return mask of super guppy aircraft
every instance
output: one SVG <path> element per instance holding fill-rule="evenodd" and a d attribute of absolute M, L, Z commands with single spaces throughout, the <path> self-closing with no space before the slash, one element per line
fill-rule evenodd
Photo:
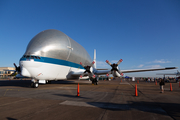
<path fill-rule="evenodd" d="M 31 86 L 35 88 L 39 87 L 38 86 L 38 83 L 47 83 L 53 80 L 75 79 L 79 79 L 79 77 L 87 76 L 91 79 L 92 83 L 97 85 L 97 75 L 107 74 L 107 75 L 111 74 L 115 77 L 119 77 L 123 75 L 123 73 L 136 72 L 150 71 L 161 70 L 176 69 L 175 67 L 165 68 L 155 69 L 151 69 L 129 70 L 120 70 L 119 71 L 118 66 L 122 61 L 122 59 L 115 64 L 116 63 L 112 64 L 107 60 L 106 62 L 113 68 L 110 70 L 98 70 L 92 65 L 97 61 L 92 61 L 89 54 L 87 52 L 82 46 L 62 32 L 58 30 L 53 29 L 49 29 L 41 32 L 34 37 L 32 39 L 29 43 L 27 47 L 26 51 L 21 59 L 20 59 L 18 68 L 15 63 L 14 64 L 18 73 L 23 76 L 32 78 L 31 82 L 32 80 Z"/>

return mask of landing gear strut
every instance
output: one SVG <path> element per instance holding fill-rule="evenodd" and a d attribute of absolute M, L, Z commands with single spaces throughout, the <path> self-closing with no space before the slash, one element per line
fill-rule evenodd
<path fill-rule="evenodd" d="M 96 78 L 92 79 L 92 84 L 97 85 L 98 85 L 98 83 L 97 76 Z"/>
<path fill-rule="evenodd" d="M 51 81 L 50 80 L 46 80 L 46 84 L 51 84 Z"/>
<path fill-rule="evenodd" d="M 31 81 L 31 87 L 34 88 L 38 88 L 39 85 L 37 80 L 33 79 Z"/>

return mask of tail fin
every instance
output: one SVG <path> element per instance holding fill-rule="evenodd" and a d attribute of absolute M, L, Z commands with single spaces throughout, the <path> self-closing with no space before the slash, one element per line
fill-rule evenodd
<path fill-rule="evenodd" d="M 94 60 L 93 60 L 95 63 L 94 64 L 94 68 L 96 68 L 96 54 L 96 49 L 94 49 Z"/>

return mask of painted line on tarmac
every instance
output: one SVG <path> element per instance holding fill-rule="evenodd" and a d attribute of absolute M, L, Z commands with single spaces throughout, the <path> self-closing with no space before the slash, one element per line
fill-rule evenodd
<path fill-rule="evenodd" d="M 24 100 L 15 101 L 13 102 L 0 105 L 0 107 L 5 106 L 11 104 L 20 102 L 29 100 L 31 99 L 22 99 Z"/>
<path fill-rule="evenodd" d="M 164 90 L 169 90 L 170 92 L 170 88 L 164 88 Z"/>
<path fill-rule="evenodd" d="M 6 90 L 3 96 L 5 96 L 8 90 L 9 91 L 13 91 L 11 90 L 17 91 L 21 91 L 18 89 L 6 89 Z"/>
<path fill-rule="evenodd" d="M 126 82 L 121 82 L 118 84 L 125 84 L 130 85 L 130 83 Z"/>
<path fill-rule="evenodd" d="M 58 87 L 56 88 L 65 89 L 77 89 L 77 87 Z"/>
<path fill-rule="evenodd" d="M 97 107 L 92 105 L 91 105 L 86 102 L 82 102 L 70 101 L 66 100 L 68 101 L 65 101 L 59 104 L 64 105 L 78 106 L 91 107 Z"/>
<path fill-rule="evenodd" d="M 157 106 L 141 106 L 135 105 L 137 106 L 133 105 L 123 104 L 114 103 L 110 103 L 96 102 L 85 102 L 71 101 L 67 101 L 69 100 L 65 101 L 61 103 L 58 104 L 63 105 L 75 106 L 84 107 L 88 107 L 99 108 L 108 109 L 123 110 L 137 110 L 147 112 L 158 112 L 162 113 L 167 114 L 166 111 L 165 111 L 161 108 Z"/>

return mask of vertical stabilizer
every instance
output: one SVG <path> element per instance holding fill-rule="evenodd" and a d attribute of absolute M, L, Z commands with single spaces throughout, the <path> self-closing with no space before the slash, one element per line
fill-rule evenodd
<path fill-rule="evenodd" d="M 94 64 L 94 68 L 96 68 L 96 54 L 96 49 L 94 49 L 94 60 L 93 60 L 95 63 Z"/>

